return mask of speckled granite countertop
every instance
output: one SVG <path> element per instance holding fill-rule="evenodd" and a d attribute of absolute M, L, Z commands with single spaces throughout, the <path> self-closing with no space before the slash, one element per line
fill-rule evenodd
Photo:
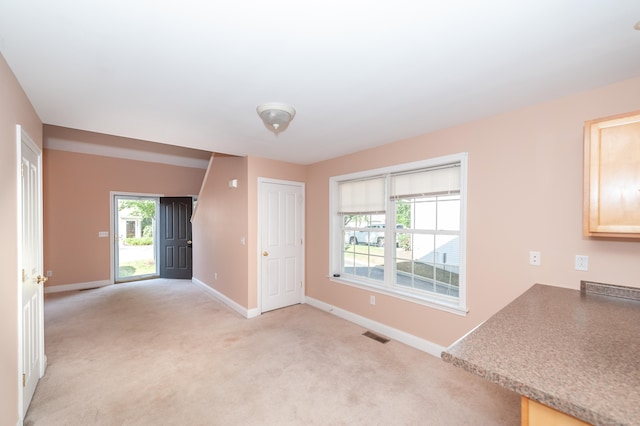
<path fill-rule="evenodd" d="M 442 359 L 464 369 L 536 401 L 595 425 L 640 425 L 640 289 L 634 289 L 583 282 L 581 291 L 537 284 L 467 335 L 449 347 L 442 355 Z"/>

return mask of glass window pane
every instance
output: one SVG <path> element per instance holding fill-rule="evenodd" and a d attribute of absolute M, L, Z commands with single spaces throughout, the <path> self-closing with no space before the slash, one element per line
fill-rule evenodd
<path fill-rule="evenodd" d="M 430 234 L 415 234 L 413 237 L 413 259 L 425 263 L 433 263 L 433 257 L 435 249 L 435 236 Z"/>
<path fill-rule="evenodd" d="M 415 283 L 414 287 L 421 290 L 433 292 L 435 289 L 434 269 L 433 264 L 420 261 L 416 259 L 414 268 L 416 277 L 415 278 Z"/>
<path fill-rule="evenodd" d="M 412 233 L 397 233 L 396 238 L 396 249 L 395 251 L 396 255 L 396 259 L 409 262 L 413 260 L 413 254 Z"/>
<path fill-rule="evenodd" d="M 344 244 L 350 245 L 354 245 L 357 243 L 357 239 L 355 235 L 355 231 L 345 231 L 344 233 L 343 231 L 344 240 L 343 238 Z"/>
<path fill-rule="evenodd" d="M 396 224 L 398 228 L 412 228 L 413 203 L 409 201 L 405 200 L 399 200 L 396 204 Z"/>
<path fill-rule="evenodd" d="M 384 263 L 383 250 L 385 249 L 364 245 L 353 245 L 350 252 L 345 252 L 345 257 L 343 269 L 344 273 L 368 278 L 373 280 L 384 281 Z"/>
<path fill-rule="evenodd" d="M 414 214 L 414 229 L 431 230 L 436 230 L 436 198 L 423 198 L 415 201 Z"/>
<path fill-rule="evenodd" d="M 460 201 L 459 197 L 443 197 L 438 200 L 437 206 L 438 230 L 456 231 L 460 231 Z"/>
<path fill-rule="evenodd" d="M 400 232 L 396 234 L 396 253 L 398 257 L 402 257 L 406 254 L 411 260 L 412 244 L 412 234 Z"/>
<path fill-rule="evenodd" d="M 438 270 L 437 281 L 439 282 L 438 293 L 444 294 L 457 297 L 459 293 L 460 252 L 460 240 L 458 236 L 445 236 L 441 235 L 436 238 L 437 252 L 436 260 L 437 260 L 436 266 Z"/>
<path fill-rule="evenodd" d="M 394 284 L 405 287 L 413 287 L 413 262 L 400 259 L 396 259 L 396 271 L 394 279 Z"/>
<path fill-rule="evenodd" d="M 343 215 L 343 223 L 345 228 L 342 233 L 343 239 L 343 250 L 342 273 L 346 275 L 352 275 L 378 281 L 384 281 L 384 225 L 385 215 Z"/>

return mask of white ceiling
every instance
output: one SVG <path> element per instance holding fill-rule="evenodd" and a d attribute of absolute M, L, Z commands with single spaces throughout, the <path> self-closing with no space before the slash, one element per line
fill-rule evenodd
<path fill-rule="evenodd" d="M 417 135 L 640 75 L 640 32 L 633 28 L 640 19 L 640 0 L 471 0 L 423 1 L 328 0 L 317 2 L 294 0 L 171 0 L 55 0 L 0 0 L 0 51 L 21 83 L 43 123 L 236 155 L 253 155 L 306 164 Z M 287 102 L 296 108 L 297 115 L 288 130 L 276 137 L 263 126 L 254 108 L 264 102 Z"/>

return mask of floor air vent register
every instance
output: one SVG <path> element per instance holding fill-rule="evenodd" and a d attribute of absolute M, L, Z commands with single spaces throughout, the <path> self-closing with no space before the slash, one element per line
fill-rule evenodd
<path fill-rule="evenodd" d="M 385 338 L 374 333 L 370 331 L 367 331 L 362 334 L 362 335 L 377 341 L 384 344 L 388 342 L 389 342 L 390 339 Z"/>

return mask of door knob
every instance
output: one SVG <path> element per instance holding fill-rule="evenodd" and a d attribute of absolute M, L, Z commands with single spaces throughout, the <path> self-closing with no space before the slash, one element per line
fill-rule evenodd
<path fill-rule="evenodd" d="M 266 251 L 263 251 L 262 255 L 265 257 L 269 255 L 270 254 Z"/>
<path fill-rule="evenodd" d="M 187 243 L 188 245 L 192 245 L 192 240 L 188 240 Z"/>
<path fill-rule="evenodd" d="M 48 280 L 48 279 L 49 278 L 38 275 L 36 278 L 36 280 L 37 284 L 44 283 Z"/>

